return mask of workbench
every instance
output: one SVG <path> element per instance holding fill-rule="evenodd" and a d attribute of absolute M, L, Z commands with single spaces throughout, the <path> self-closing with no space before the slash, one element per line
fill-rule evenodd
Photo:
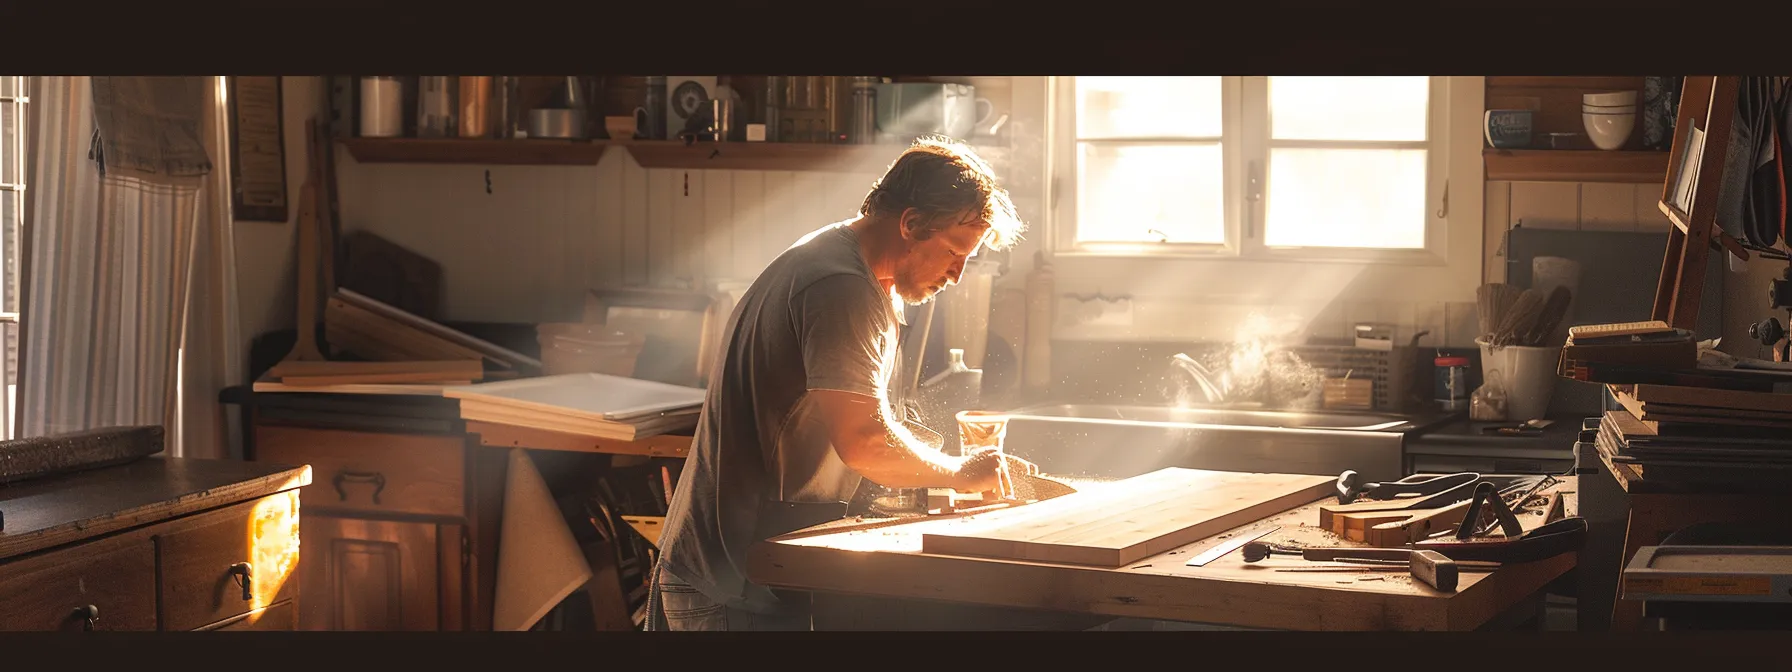
<path fill-rule="evenodd" d="M 1575 567 L 1578 554 L 1570 553 L 1530 563 L 1509 564 L 1489 573 L 1463 572 L 1457 592 L 1444 594 L 1400 572 L 1277 572 L 1274 568 L 1298 566 L 1304 560 L 1276 558 L 1249 564 L 1235 551 L 1199 567 L 1184 566 L 1187 559 L 1237 534 L 1274 524 L 1281 528 L 1259 540 L 1297 546 L 1357 546 L 1317 527 L 1319 506 L 1335 499 L 1327 497 L 1118 568 L 1067 565 L 921 553 L 923 534 L 955 520 L 925 518 L 854 530 L 855 520 L 828 523 L 759 543 L 748 554 L 749 579 L 766 586 L 810 592 L 816 599 L 815 629 L 833 629 L 825 621 L 841 610 L 822 608 L 825 601 L 838 597 L 887 605 L 911 601 L 1097 617 L 1059 620 L 1079 627 L 1119 618 L 1138 618 L 1260 629 L 1319 631 L 1413 630 L 1460 631 L 1502 627 L 1515 613 L 1522 619 L 1529 608 L 1540 612 L 1543 590 Z M 1568 475 L 1546 491 L 1562 492 L 1564 516 L 1578 515 L 1577 479 Z M 896 628 L 897 623 L 877 623 L 863 611 L 847 627 Z"/>

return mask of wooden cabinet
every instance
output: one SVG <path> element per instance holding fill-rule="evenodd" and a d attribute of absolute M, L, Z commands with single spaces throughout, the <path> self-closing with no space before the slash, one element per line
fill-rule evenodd
<path fill-rule="evenodd" d="M 259 395 L 250 409 L 248 456 L 253 461 L 309 464 L 316 474 L 314 483 L 301 490 L 305 549 L 297 571 L 308 591 L 296 615 L 297 629 L 336 631 L 431 631 L 490 630 L 496 578 L 496 546 L 506 462 L 503 451 L 470 442 L 451 400 L 354 400 L 353 406 L 341 407 L 342 399 L 305 399 L 316 395 Z"/>
<path fill-rule="evenodd" d="M 300 520 L 298 489 L 310 482 L 310 470 L 304 466 L 174 458 L 157 455 L 119 466 L 19 482 L 0 490 L 0 510 L 5 526 L 0 533 L 0 630 L 44 631 L 61 630 L 199 630 L 224 628 L 291 629 L 290 615 L 297 605 Z"/>
<path fill-rule="evenodd" d="M 311 550 L 302 563 L 303 582 L 314 587 L 299 615 L 301 630 L 406 631 L 430 631 L 442 629 L 443 602 L 449 602 L 450 612 L 456 611 L 458 591 L 444 591 L 440 581 L 441 567 L 437 525 L 417 522 L 399 522 L 335 517 L 307 516 L 304 535 Z"/>

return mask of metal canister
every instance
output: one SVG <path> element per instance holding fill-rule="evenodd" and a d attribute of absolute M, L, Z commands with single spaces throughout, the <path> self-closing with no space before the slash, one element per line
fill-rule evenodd
<path fill-rule="evenodd" d="M 854 144 L 874 144 L 876 140 L 876 77 L 854 77 L 853 81 L 852 120 L 849 141 Z"/>

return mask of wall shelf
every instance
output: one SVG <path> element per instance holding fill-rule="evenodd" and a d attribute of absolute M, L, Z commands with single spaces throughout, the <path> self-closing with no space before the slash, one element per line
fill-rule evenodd
<path fill-rule="evenodd" d="M 618 147 L 626 148 L 643 168 L 810 171 L 881 174 L 903 149 L 902 145 L 840 145 L 799 143 L 731 142 L 698 142 L 637 140 L 614 143 Z"/>
<path fill-rule="evenodd" d="M 499 164 L 504 165 L 596 165 L 609 145 L 604 141 L 549 139 L 471 139 L 449 138 L 339 138 L 340 142 L 359 163 Z"/>
<path fill-rule="evenodd" d="M 1491 181 L 1552 181 L 1665 184 L 1669 152 L 1642 151 L 1491 149 L 1484 149 L 1485 179 Z"/>
<path fill-rule="evenodd" d="M 866 145 L 838 145 L 794 143 L 729 142 L 725 143 L 639 140 L 622 141 L 594 140 L 408 138 L 344 138 L 338 140 L 359 163 L 499 164 L 504 165 L 596 165 L 608 148 L 627 150 L 643 168 L 808 171 L 881 174 L 905 146 L 892 144 Z"/>

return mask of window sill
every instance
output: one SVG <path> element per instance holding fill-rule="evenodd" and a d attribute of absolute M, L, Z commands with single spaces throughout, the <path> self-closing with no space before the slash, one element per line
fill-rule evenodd
<path fill-rule="evenodd" d="M 1237 264 L 1269 264 L 1312 263 L 1406 267 L 1446 266 L 1448 261 L 1444 255 L 1426 250 L 1364 250 L 1316 248 L 1267 250 L 1246 256 L 1231 250 L 1167 249 L 1145 249 L 1135 250 L 1074 248 L 1056 251 L 1051 255 L 1056 258 L 1085 259 L 1210 261 Z"/>

